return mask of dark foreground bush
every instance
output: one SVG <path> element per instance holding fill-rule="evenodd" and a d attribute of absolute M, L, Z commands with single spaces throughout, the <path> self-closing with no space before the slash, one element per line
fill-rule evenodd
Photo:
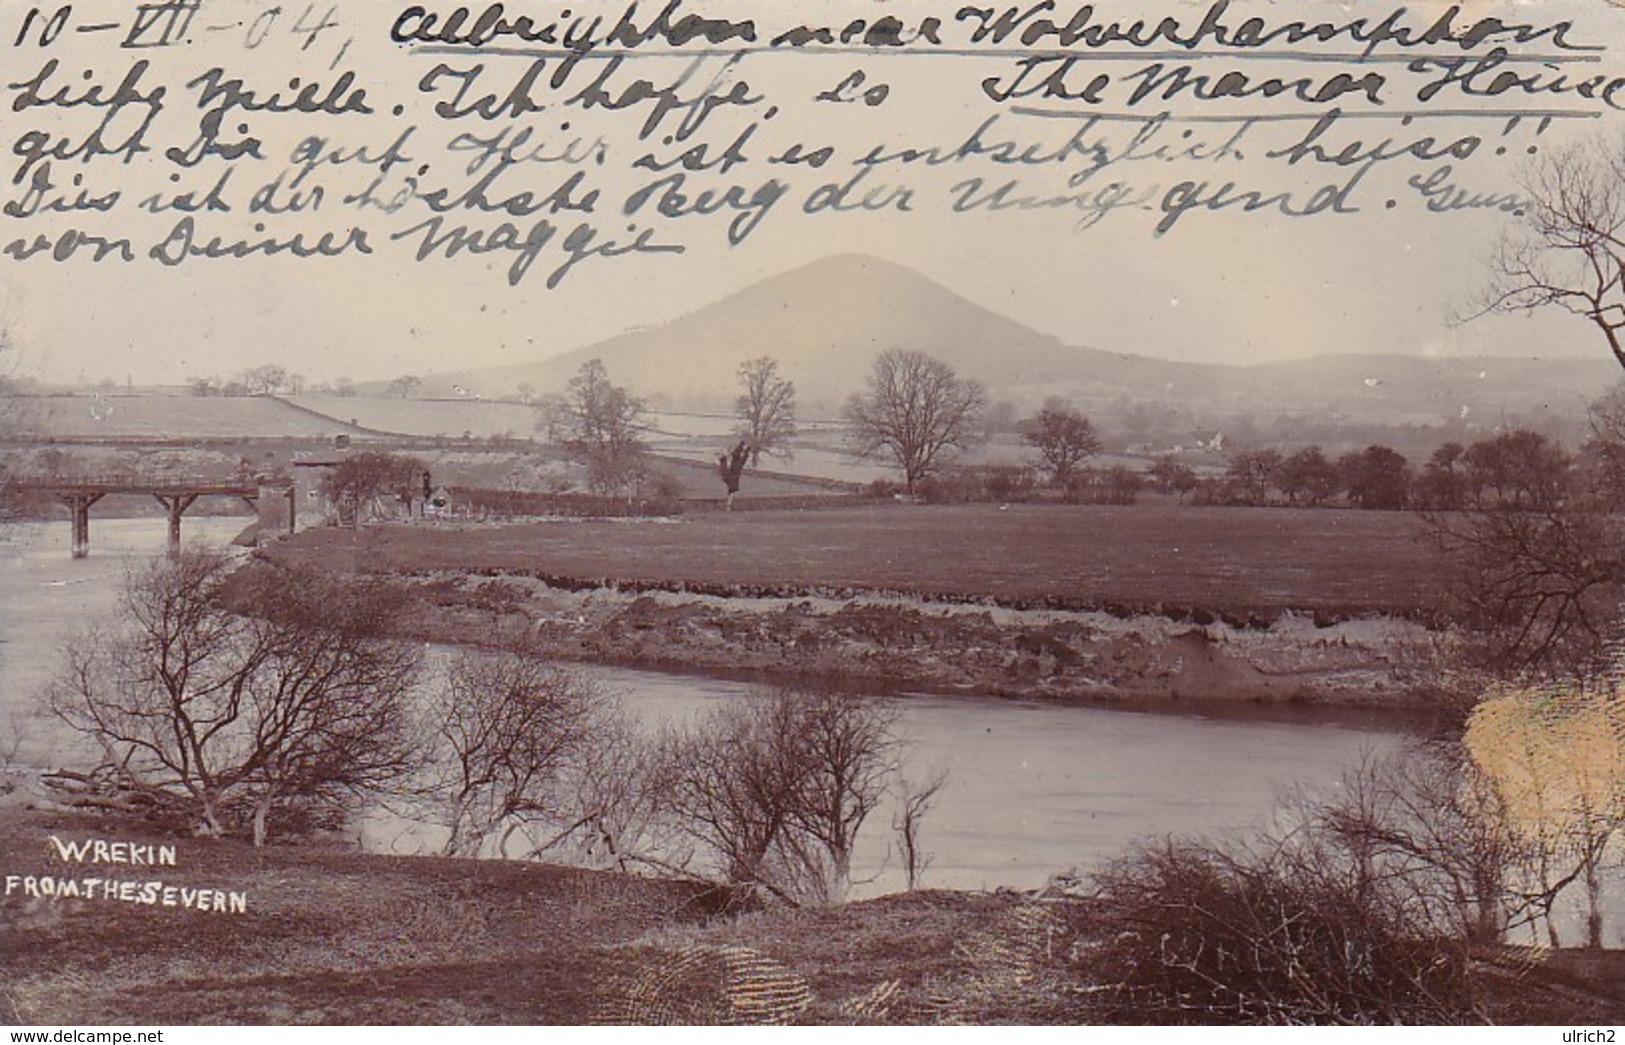
<path fill-rule="evenodd" d="M 1198 843 L 1168 841 L 1140 850 L 1100 875 L 1099 940 L 1086 959 L 1102 1018 L 1116 1022 L 1316 1024 L 1458 1023 L 1475 1019 L 1465 945 L 1425 936 L 1408 922 L 1405 905 L 1385 894 L 1384 883 L 1319 846 L 1276 844 L 1267 852 L 1231 852 Z"/>

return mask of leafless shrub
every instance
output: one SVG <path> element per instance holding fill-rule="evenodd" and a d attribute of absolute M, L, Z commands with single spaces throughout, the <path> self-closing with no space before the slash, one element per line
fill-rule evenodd
<path fill-rule="evenodd" d="M 476 856 L 493 833 L 503 829 L 503 843 L 524 818 L 556 816 L 564 804 L 558 788 L 567 768 L 579 760 L 593 733 L 593 691 L 582 679 L 537 657 L 511 652 L 461 651 L 447 665 L 439 690 L 428 699 L 428 729 L 434 745 L 427 791 L 440 805 L 440 820 L 451 830 L 444 850 L 447 855 Z"/>
<path fill-rule="evenodd" d="M 1089 970 L 1100 986 L 1093 999 L 1104 1019 L 1116 1021 L 1171 1023 L 1366 1024 L 1403 1022 L 1456 1023 L 1474 1018 L 1465 945 L 1432 937 L 1384 887 L 1314 836 L 1293 835 L 1239 850 L 1175 839 L 1145 846 L 1098 875 L 1102 943 L 1089 952 Z"/>
<path fill-rule="evenodd" d="M 22 761 L 24 751 L 33 734 L 34 717 L 27 708 L 13 707 L 6 712 L 0 724 L 0 795 L 8 794 L 17 788 L 17 778 L 27 773 Z"/>
<path fill-rule="evenodd" d="M 822 688 L 782 691 L 770 697 L 738 700 L 719 709 L 695 727 L 673 736 L 668 743 L 666 796 L 674 827 L 711 855 L 727 883 L 767 892 L 789 902 L 840 900 L 852 884 L 852 853 L 861 827 L 881 801 L 896 770 L 900 744 L 895 733 L 895 712 L 886 704 L 860 696 Z"/>
<path fill-rule="evenodd" d="M 474 856 L 488 851 L 504 858 L 571 857 L 588 864 L 627 870 L 652 850 L 656 811 L 653 799 L 654 755 L 651 744 L 625 719 L 611 696 L 579 672 L 522 649 L 493 652 L 468 650 L 457 653 L 446 666 L 439 688 L 430 695 L 424 713 L 428 750 L 410 800 L 450 831 L 443 850 L 447 855 Z"/>
<path fill-rule="evenodd" d="M 1583 504 L 1567 504 L 1541 509 L 1501 509 L 1426 514 L 1424 518 L 1446 567 L 1447 588 L 1460 618 L 1476 639 L 1476 663 L 1505 675 L 1582 676 L 1596 667 L 1611 638 L 1625 579 L 1625 532 L 1615 515 Z"/>
<path fill-rule="evenodd" d="M 9 770 L 18 765 L 20 754 L 31 736 L 33 724 L 32 716 L 23 708 L 13 707 L 6 712 L 3 724 L 0 724 L 0 770 Z"/>
<path fill-rule="evenodd" d="M 1329 833 L 1364 882 L 1381 882 L 1409 924 L 1424 927 L 1429 936 L 1462 939 L 1475 946 L 1499 943 L 1507 931 L 1528 916 L 1528 905 L 1511 879 L 1527 852 L 1507 826 L 1505 811 L 1491 783 L 1456 742 L 1416 745 L 1384 759 L 1369 759 L 1345 775 L 1335 799 L 1305 807 L 1306 828 Z"/>
<path fill-rule="evenodd" d="M 918 888 L 932 860 L 931 855 L 922 848 L 920 835 L 923 819 L 933 806 L 938 795 L 947 782 L 947 771 L 937 771 L 922 781 L 915 783 L 900 775 L 897 782 L 898 804 L 893 816 L 892 826 L 897 837 L 908 889 L 912 891 Z"/>

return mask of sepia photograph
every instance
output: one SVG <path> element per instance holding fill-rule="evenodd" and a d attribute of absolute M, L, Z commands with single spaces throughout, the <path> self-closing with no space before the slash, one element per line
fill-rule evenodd
<path fill-rule="evenodd" d="M 438 1026 L 1516 1026 L 1599 1044 L 1625 1025 L 1625 8 L 1611 0 L 797 0 L 45 0 L 0 0 L 0 1023 L 48 1040 L 102 1026 L 161 1043 L 165 1028 Z"/>

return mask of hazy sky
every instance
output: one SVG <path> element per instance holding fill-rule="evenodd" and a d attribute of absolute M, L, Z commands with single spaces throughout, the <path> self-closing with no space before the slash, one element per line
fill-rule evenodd
<path fill-rule="evenodd" d="M 19 205 L 42 168 L 58 191 L 124 195 L 110 210 L 0 218 L 0 247 L 43 234 L 54 245 L 71 229 L 130 243 L 136 262 L 0 258 L 0 308 L 18 373 L 50 379 L 180 380 L 275 361 L 318 381 L 513 364 L 577 348 L 631 328 L 660 323 L 776 273 L 836 252 L 867 252 L 913 268 L 972 300 L 1068 342 L 1145 355 L 1245 363 L 1329 352 L 1552 355 L 1604 352 L 1587 323 L 1566 317 L 1496 318 L 1452 326 L 1487 281 L 1487 258 L 1512 217 L 1491 206 L 1432 214 L 1412 180 L 1457 184 L 1469 198 L 1516 192 L 1522 170 L 1567 139 L 1620 132 L 1620 113 L 1569 92 L 1471 97 L 1447 88 L 1423 105 L 1414 93 L 1443 70 L 1409 72 L 1392 44 L 1358 67 L 1307 59 L 1361 48 L 1343 39 L 1289 62 L 1223 57 L 1189 60 L 1195 73 L 1311 79 L 1315 90 L 1338 71 L 1385 76 L 1378 98 L 1353 90 L 1328 103 L 1254 97 L 1128 101 L 1153 58 L 1130 48 L 1085 50 L 1063 80 L 1076 93 L 1102 73 L 1113 79 L 1098 101 L 1034 96 L 994 102 L 981 83 L 1017 74 L 1018 41 L 970 46 L 957 1 L 794 5 L 809 24 L 893 15 L 911 27 L 935 13 L 944 43 L 909 54 L 757 52 L 731 63 L 724 42 L 673 89 L 690 99 L 708 82 L 717 98 L 739 85 L 758 102 L 719 106 L 692 137 L 665 146 L 686 109 L 670 114 L 644 143 L 635 138 L 650 103 L 613 114 L 559 104 L 611 62 L 584 60 L 561 92 L 534 90 L 542 109 L 515 119 L 441 118 L 431 106 L 452 101 L 457 77 L 479 68 L 478 93 L 502 98 L 536 58 L 534 53 L 436 54 L 387 39 L 399 4 L 350 0 L 310 43 L 285 20 L 262 22 L 264 4 L 206 0 L 182 47 L 120 48 L 130 4 L 87 0 L 48 47 L 15 50 L 6 66 L 0 134 L 10 145 L 4 199 Z M 417 189 L 461 192 L 492 168 L 468 172 L 474 151 L 447 152 L 453 139 L 529 131 L 546 153 L 603 139 L 604 163 L 517 162 L 489 195 L 546 194 L 579 171 L 576 196 L 598 189 L 595 211 L 554 215 L 560 229 L 515 286 L 507 278 L 513 251 L 414 261 L 422 231 L 390 241 L 434 214 L 421 197 L 392 214 L 342 205 L 376 173 L 360 163 L 318 165 L 304 183 L 325 188 L 321 206 L 302 215 L 246 212 L 255 188 L 296 173 L 287 160 L 307 135 L 323 135 L 327 149 L 380 151 L 412 125 L 407 153 L 377 194 L 385 199 L 424 163 Z M 818 185 L 851 179 L 870 148 L 957 148 L 990 116 L 985 143 L 1008 139 L 1054 151 L 1081 129 L 1081 112 L 1129 114 L 1082 135 L 1118 153 L 1159 112 L 1205 122 L 1167 122 L 1146 146 L 1219 148 L 1250 117 L 1294 117 L 1248 125 L 1229 156 L 1119 161 L 1085 177 L 1083 153 L 1064 163 L 1009 165 L 978 157 L 937 165 L 891 163 L 871 169 L 854 197 L 872 189 L 892 207 L 808 216 L 802 208 Z M 1289 192 L 1300 210 L 1319 188 L 1346 184 L 1359 166 L 1286 162 L 1266 155 L 1294 143 L 1335 103 L 1346 113 L 1321 143 L 1356 148 L 1479 137 L 1468 159 L 1402 157 L 1376 164 L 1346 192 L 1347 213 L 1284 218 L 1275 206 L 1189 211 L 1156 236 L 1169 191 L 1188 181 L 1204 193 Z M 155 190 L 205 192 L 228 170 L 229 212 L 196 215 L 194 243 L 366 229 L 373 254 L 323 258 L 198 259 L 167 267 L 144 257 L 185 214 L 143 212 L 137 203 Z M 224 115 L 221 142 L 257 137 L 262 156 L 179 165 L 163 153 L 194 141 L 209 103 L 195 79 L 214 66 L 260 93 L 292 100 L 291 76 L 328 90 L 346 70 L 376 113 L 304 117 L 238 108 Z M 1520 75 L 1625 76 L 1625 12 L 1598 3 L 1470 5 L 1457 24 L 1496 14 L 1510 22 L 1576 21 L 1569 42 L 1606 50 L 1561 50 L 1548 38 L 1510 46 Z M 629 168 L 651 148 L 667 159 L 705 142 L 707 164 L 754 122 L 734 170 L 688 172 L 682 191 L 749 198 L 776 177 L 784 192 L 737 246 L 726 235 L 733 214 L 661 217 L 650 202 L 626 214 L 628 195 L 665 174 Z M 109 97 L 138 60 L 150 61 L 134 91 L 167 90 L 137 157 L 75 155 L 108 107 L 17 106 L 49 57 L 60 63 L 38 94 L 99 84 Z M 951 213 L 967 179 L 1021 180 L 1011 195 L 1092 197 L 1114 183 L 1137 202 L 1097 222 L 1075 205 Z M 549 291 L 543 282 L 564 256 L 558 244 L 583 219 L 603 238 L 684 244 L 685 253 L 585 260 Z M 1381 19 L 1393 5 L 1236 3 L 1225 21 Z M 618 93 L 638 78 L 666 87 L 697 60 L 664 56 L 626 59 L 609 81 Z M 1603 114 L 1585 119 L 1430 117 L 1403 126 L 1398 112 L 1489 108 Z M 1194 26 L 1209 4 L 1109 4 L 1113 18 L 1177 16 Z M 479 214 L 462 208 L 443 218 L 490 234 L 506 218 L 522 237 L 546 215 Z M 764 163 L 794 143 L 835 149 L 826 167 Z M 111 118 L 103 142 L 125 140 L 151 107 L 136 101 Z M 685 1 L 682 11 L 741 18 L 776 6 Z M 37 129 L 69 157 L 26 161 Z M 814 99 L 858 71 L 865 75 L 845 102 Z M 1412 4 L 1407 23 L 1425 29 L 1444 7 Z M 541 22 L 561 4 L 509 3 Z M 418 85 L 440 62 L 448 68 L 431 91 Z M 881 105 L 864 104 L 863 89 L 887 85 Z M 569 6 L 619 15 L 626 3 Z M 1059 3 L 1051 17 L 1063 24 L 1079 5 Z M 762 14 L 762 24 L 788 28 L 784 14 Z M 898 188 L 910 190 L 907 212 L 895 209 Z M 1462 56 L 1443 46 L 1410 55 Z"/>

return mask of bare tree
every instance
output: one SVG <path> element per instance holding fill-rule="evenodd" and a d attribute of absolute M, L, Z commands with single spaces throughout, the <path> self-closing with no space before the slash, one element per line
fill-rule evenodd
<path fill-rule="evenodd" d="M 664 873 L 685 869 L 687 858 L 682 839 L 664 817 L 665 796 L 659 790 L 665 781 L 660 748 L 619 708 L 600 707 L 594 717 L 593 738 L 583 757 L 567 770 L 568 811 L 551 835 L 537 840 L 528 856 L 541 855 L 564 843 L 572 845 L 575 856 L 593 865 L 624 871 L 643 866 Z"/>
<path fill-rule="evenodd" d="M 1528 850 L 1515 836 L 1494 785 L 1459 742 L 1416 743 L 1388 758 L 1367 760 L 1346 774 L 1332 800 L 1311 806 L 1306 817 L 1313 829 L 1331 832 L 1370 882 L 1382 881 L 1415 924 L 1425 926 L 1431 934 L 1487 945 L 1500 943 L 1508 929 L 1531 918 L 1531 904 L 1511 879 L 1523 863 Z"/>
<path fill-rule="evenodd" d="M 12 707 L 5 714 L 4 721 L 0 723 L 0 774 L 10 770 L 19 765 L 21 755 L 32 738 L 33 728 L 33 714 L 21 707 Z M 9 789 L 0 781 L 0 794 Z"/>
<path fill-rule="evenodd" d="M 1570 491 L 1568 475 L 1572 462 L 1561 446 L 1542 434 L 1526 429 L 1516 429 L 1474 442 L 1462 455 L 1467 490 L 1478 507 L 1532 508 L 1545 509 L 1561 505 Z"/>
<path fill-rule="evenodd" d="M 1430 456 L 1414 485 L 1414 503 L 1423 508 L 1450 511 L 1459 510 L 1467 506 L 1468 482 L 1464 461 L 1465 447 L 1452 440 L 1441 445 Z"/>
<path fill-rule="evenodd" d="M 1170 454 L 1165 454 L 1156 459 L 1146 473 L 1156 484 L 1162 493 L 1175 492 L 1183 503 L 1184 496 L 1199 485 L 1199 479 L 1193 469 L 1177 460 Z"/>
<path fill-rule="evenodd" d="M 347 584 L 316 575 L 280 576 L 250 583 L 236 598 L 252 607 L 255 616 L 239 616 L 222 605 L 230 564 L 220 554 L 188 549 L 132 573 L 123 590 L 120 624 L 98 628 L 70 645 L 48 693 L 49 706 L 62 720 L 97 743 L 105 756 L 104 770 L 126 791 L 170 804 L 214 835 L 251 825 L 256 845 L 265 843 L 272 814 L 318 812 L 400 780 L 415 766 L 406 703 L 418 666 L 415 648 L 383 638 L 395 601 L 375 586 Z"/>
<path fill-rule="evenodd" d="M 791 811 L 791 822 L 829 863 L 823 892 L 826 899 L 843 900 L 852 882 L 852 860 L 859 830 L 879 805 L 899 767 L 900 743 L 896 735 L 897 714 L 892 706 L 881 701 L 826 688 L 791 692 L 778 698 L 789 705 L 796 733 L 794 750 L 801 772 Z"/>
<path fill-rule="evenodd" d="M 861 828 L 881 800 L 898 768 L 900 744 L 895 732 L 895 713 L 885 704 L 856 695 L 822 689 L 781 691 L 770 698 L 746 698 L 720 708 L 695 728 L 680 733 L 670 740 L 668 795 L 675 826 L 712 855 L 729 884 L 763 890 L 786 901 L 839 901 L 851 887 L 853 851 Z"/>
<path fill-rule="evenodd" d="M 388 384 L 388 391 L 393 395 L 398 396 L 404 400 L 410 398 L 423 384 L 422 379 L 415 375 L 405 374 L 392 379 Z"/>
<path fill-rule="evenodd" d="M 1289 503 L 1306 503 L 1312 506 L 1318 506 L 1333 497 L 1341 487 L 1341 477 L 1337 468 L 1324 454 L 1319 446 L 1310 446 L 1287 457 L 1282 461 L 1276 475 L 1276 486 L 1287 496 Z"/>
<path fill-rule="evenodd" d="M 958 378 L 951 366 L 922 352 L 892 349 L 878 356 L 869 375 L 867 393 L 851 397 L 844 411 L 857 458 L 884 456 L 904 472 L 906 490 L 912 497 L 916 484 L 957 453 L 979 445 L 983 432 L 980 420 L 988 398 L 981 383 Z"/>
<path fill-rule="evenodd" d="M 380 499 L 391 498 L 409 507 L 418 494 L 426 468 L 423 461 L 414 457 L 379 451 L 364 451 L 350 455 L 331 468 L 322 479 L 321 490 L 338 508 L 341 519 L 347 519 L 352 526 L 364 521 L 367 516 L 381 514 Z"/>
<path fill-rule="evenodd" d="M 1423 520 L 1444 564 L 1446 589 L 1458 618 L 1472 632 L 1478 662 L 1491 670 L 1519 675 L 1583 677 L 1606 661 L 1625 584 L 1625 521 L 1578 498 L 1568 503 L 1537 509 L 1498 507 L 1470 511 L 1425 513 Z"/>
<path fill-rule="evenodd" d="M 712 855 L 724 880 L 746 889 L 761 889 L 792 902 L 796 896 L 789 869 L 779 868 L 789 828 L 789 805 L 799 785 L 786 704 L 782 700 L 754 704 L 737 700 L 710 713 L 697 727 L 671 735 L 664 760 L 669 776 L 663 789 L 677 829 Z"/>
<path fill-rule="evenodd" d="M 612 383 L 602 360 L 594 359 L 582 365 L 562 396 L 552 397 L 544 406 L 543 421 L 550 439 L 587 467 L 589 483 L 594 492 L 605 496 L 633 486 L 644 471 L 644 433 L 648 427 L 648 404 L 625 388 Z"/>
<path fill-rule="evenodd" d="M 933 806 L 938 795 L 947 782 L 947 771 L 939 771 L 917 783 L 898 776 L 898 805 L 893 817 L 892 827 L 898 838 L 908 890 L 913 891 L 919 887 L 931 862 L 931 855 L 924 850 L 921 843 L 921 827 L 925 816 Z"/>
<path fill-rule="evenodd" d="M 1579 480 L 1589 492 L 1599 509 L 1617 511 L 1625 507 L 1625 382 L 1621 382 L 1588 407 L 1588 434 L 1576 459 Z"/>
<path fill-rule="evenodd" d="M 1520 225 L 1504 237 L 1493 260 L 1494 277 L 1480 312 L 1530 311 L 1553 306 L 1587 319 L 1601 334 L 1617 362 L 1625 368 L 1625 262 L 1625 148 L 1619 140 L 1599 138 L 1548 151 L 1524 184 L 1528 201 L 1522 212 Z"/>
<path fill-rule="evenodd" d="M 1047 404 L 1039 413 L 1023 425 L 1023 437 L 1026 443 L 1038 449 L 1055 485 L 1064 489 L 1078 465 L 1101 450 L 1101 442 L 1091 421 L 1077 410 L 1056 401 Z"/>
<path fill-rule="evenodd" d="M 435 750 L 424 791 L 436 807 L 439 820 L 451 830 L 443 851 L 448 855 L 477 856 L 489 838 L 500 830 L 499 850 L 504 850 L 514 831 L 527 824 L 571 819 L 568 812 L 574 805 L 564 786 L 571 771 L 585 762 L 598 738 L 598 692 L 578 675 L 528 653 L 467 651 L 456 654 L 447 666 L 441 686 L 429 703 L 427 730 Z"/>
<path fill-rule="evenodd" d="M 1404 508 L 1408 502 L 1412 483 L 1411 469 L 1406 457 L 1391 448 L 1381 445 L 1372 445 L 1360 451 L 1351 451 L 1340 456 L 1337 461 L 1337 469 L 1349 503 L 1360 508 L 1375 510 L 1396 510 Z"/>
<path fill-rule="evenodd" d="M 17 359 L 16 347 L 9 331 L 4 325 L 0 325 L 0 436 L 15 436 L 37 423 L 37 418 L 24 394 L 26 382 L 14 376 Z"/>
<path fill-rule="evenodd" d="M 796 391 L 794 383 L 779 376 L 777 359 L 763 356 L 744 361 L 737 371 L 741 390 L 735 402 L 735 411 L 740 421 L 739 438 L 749 447 L 751 467 L 759 467 L 761 456 L 790 457 L 792 452 L 791 443 L 797 433 L 795 410 Z"/>

